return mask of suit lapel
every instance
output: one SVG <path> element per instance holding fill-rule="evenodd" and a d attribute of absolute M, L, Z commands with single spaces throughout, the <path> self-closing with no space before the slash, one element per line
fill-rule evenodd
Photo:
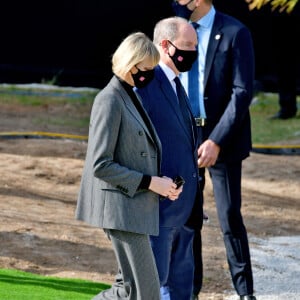
<path fill-rule="evenodd" d="M 220 14 L 217 11 L 216 13 L 211 33 L 209 40 L 205 65 L 206 63 L 204 78 L 204 86 L 205 88 L 207 82 L 208 76 L 210 72 L 212 64 L 213 61 L 216 53 L 216 51 L 221 40 L 223 34 L 221 29 L 223 25 L 222 19 Z"/>
<path fill-rule="evenodd" d="M 135 93 L 141 105 L 144 110 L 145 114 L 145 116 L 148 120 L 151 127 L 152 127 L 152 132 L 154 133 L 154 137 L 150 132 L 148 127 L 147 127 L 140 114 L 137 111 L 138 117 L 138 122 L 140 119 L 141 124 L 145 129 L 145 130 L 149 136 L 153 141 L 154 138 L 154 141 L 160 149 L 161 145 L 161 144 L 158 136 L 151 120 L 147 112 L 143 107 L 143 105 L 140 96 L 136 91 Z"/>
<path fill-rule="evenodd" d="M 182 115 L 179 104 L 177 101 L 177 97 L 175 92 L 168 79 L 164 73 L 160 66 L 157 66 L 157 80 L 159 81 L 160 87 L 162 91 L 174 112 L 190 141 L 191 139 L 190 130 L 187 128 Z"/>
<path fill-rule="evenodd" d="M 140 124 L 144 129 L 146 133 L 152 141 L 158 148 L 159 149 L 161 149 L 161 147 L 159 139 L 152 125 L 152 123 L 146 111 L 145 112 L 146 117 L 148 118 L 151 125 L 155 134 L 155 136 L 152 135 L 149 130 L 142 117 L 135 106 L 131 99 L 128 95 L 124 88 L 122 86 L 117 78 L 115 78 L 117 82 L 115 82 L 115 83 L 126 106 L 128 110 Z M 139 96 L 137 95 L 139 101 L 141 102 Z M 143 107 L 142 102 L 141 105 Z"/>

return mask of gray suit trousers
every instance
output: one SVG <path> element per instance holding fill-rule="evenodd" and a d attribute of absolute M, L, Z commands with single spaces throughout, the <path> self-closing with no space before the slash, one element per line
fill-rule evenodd
<path fill-rule="evenodd" d="M 160 287 L 158 274 L 148 235 L 134 233 L 117 230 L 105 229 L 106 234 L 111 241 L 117 259 L 119 272 L 116 276 L 115 282 L 110 289 L 103 291 L 94 297 L 93 300 L 111 300 L 115 299 L 138 300 L 160 300 Z"/>

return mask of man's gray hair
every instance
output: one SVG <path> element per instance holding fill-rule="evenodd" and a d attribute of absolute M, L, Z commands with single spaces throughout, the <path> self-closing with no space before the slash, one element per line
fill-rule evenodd
<path fill-rule="evenodd" d="M 167 40 L 173 41 L 177 38 L 178 34 L 179 26 L 180 24 L 184 23 L 188 24 L 189 22 L 185 19 L 180 17 L 174 16 L 176 17 L 171 17 L 163 19 L 157 22 L 154 29 L 153 37 L 153 41 L 156 46 L 158 46 L 161 42 L 161 41 L 166 39 Z"/>

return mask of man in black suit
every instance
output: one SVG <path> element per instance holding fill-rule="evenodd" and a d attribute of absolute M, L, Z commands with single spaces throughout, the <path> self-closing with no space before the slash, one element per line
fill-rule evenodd
<path fill-rule="evenodd" d="M 249 155 L 252 145 L 249 107 L 252 99 L 254 78 L 254 54 L 252 40 L 249 30 L 238 20 L 215 10 L 211 0 L 182 0 L 172 3 L 175 14 L 190 19 L 197 29 L 198 39 L 198 59 L 190 71 L 182 74 L 181 79 L 188 93 L 201 141 L 198 150 L 198 165 L 204 174 L 204 168 L 208 168 L 212 181 L 218 216 L 225 244 L 228 262 L 233 284 L 240 298 L 254 300 L 253 278 L 247 233 L 241 212 L 241 184 L 242 162 Z M 201 279 L 202 265 L 198 261 L 199 246 L 201 242 L 200 235 L 195 235 L 194 246 L 195 265 L 194 288 L 194 300 L 198 298 L 202 283 Z"/>

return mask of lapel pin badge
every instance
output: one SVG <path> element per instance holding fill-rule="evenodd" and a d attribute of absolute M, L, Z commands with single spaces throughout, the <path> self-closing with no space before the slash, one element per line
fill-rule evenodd
<path fill-rule="evenodd" d="M 219 35 L 218 33 L 215 37 L 216 40 L 219 40 L 221 37 L 220 33 Z"/>

